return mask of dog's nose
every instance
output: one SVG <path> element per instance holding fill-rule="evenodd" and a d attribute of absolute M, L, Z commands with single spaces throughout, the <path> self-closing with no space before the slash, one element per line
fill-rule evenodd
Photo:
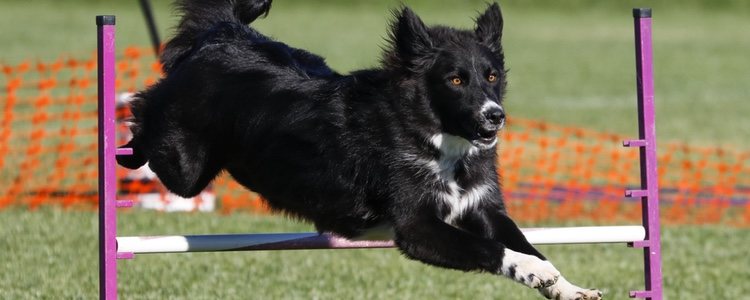
<path fill-rule="evenodd" d="M 505 117 L 505 115 L 504 110 L 498 107 L 493 107 L 484 112 L 484 116 L 491 124 L 495 125 L 499 125 L 504 121 Z"/>

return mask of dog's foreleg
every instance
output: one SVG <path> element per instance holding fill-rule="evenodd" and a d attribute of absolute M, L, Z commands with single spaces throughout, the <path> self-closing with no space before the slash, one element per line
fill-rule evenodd
<path fill-rule="evenodd" d="M 535 256 L 542 260 L 546 261 L 545 256 L 529 243 L 522 231 L 518 226 L 507 214 L 503 212 L 499 206 L 494 205 L 490 201 L 483 203 L 473 211 L 459 218 L 457 222 L 458 226 L 476 234 L 499 242 L 511 249 L 521 253 Z"/>
<path fill-rule="evenodd" d="M 539 288 L 539 292 L 548 299 L 565 300 L 597 300 L 602 299 L 602 292 L 594 289 L 588 289 L 579 287 L 572 284 L 563 277 L 562 276 L 558 278 L 556 283 L 550 286 Z"/>
<path fill-rule="evenodd" d="M 541 288 L 554 285 L 560 276 L 560 272 L 547 260 L 543 260 L 535 256 L 521 253 L 507 248 L 504 251 L 502 273 L 518 282 L 526 285 L 532 288 Z"/>
<path fill-rule="evenodd" d="M 482 236 L 488 237 L 501 243 L 507 247 L 506 251 L 518 251 L 517 257 L 516 261 L 532 261 L 531 266 L 537 268 L 544 266 L 557 270 L 554 267 L 544 256 L 529 243 L 518 226 L 498 206 L 491 203 L 484 203 L 485 205 L 477 209 L 475 213 L 466 215 L 459 220 L 459 226 Z M 557 271 L 558 277 L 555 283 L 538 287 L 541 294 L 550 299 L 569 300 L 596 300 L 601 299 L 602 294 L 599 290 L 581 288 L 574 285 L 569 282 Z M 537 262 L 522 255 L 531 256 L 542 261 L 541 263 Z"/>
<path fill-rule="evenodd" d="M 473 217 L 478 218 L 484 218 L 482 224 L 488 224 L 491 228 L 484 228 L 479 230 L 490 238 L 503 244 L 507 247 L 505 252 L 512 251 L 516 253 L 512 256 L 506 255 L 506 257 L 514 257 L 514 263 L 503 264 L 511 266 L 515 265 L 516 270 L 509 270 L 511 277 L 515 277 L 516 280 L 533 288 L 538 288 L 550 286 L 554 284 L 560 276 L 560 272 L 532 245 L 527 240 L 518 226 L 505 214 L 498 209 L 485 209 L 484 213 L 480 212 Z M 553 275 L 555 280 L 538 283 L 536 286 L 529 284 L 529 280 L 523 281 L 524 276 L 530 276 L 540 273 L 545 273 Z"/>
<path fill-rule="evenodd" d="M 421 216 L 411 215 L 395 225 L 396 242 L 400 250 L 408 257 L 433 265 L 467 271 L 483 271 L 506 276 L 533 288 L 539 288 L 553 285 L 559 276 L 559 272 L 548 262 L 542 260 L 535 256 L 521 253 L 505 247 L 502 243 L 485 238 L 457 228 L 446 223 L 432 214 L 427 213 Z"/>

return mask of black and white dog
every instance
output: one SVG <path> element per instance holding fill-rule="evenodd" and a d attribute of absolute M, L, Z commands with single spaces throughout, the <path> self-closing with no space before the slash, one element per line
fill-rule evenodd
<path fill-rule="evenodd" d="M 459 30 L 443 26 L 427 26 L 406 6 L 395 14 L 390 33 L 390 48 L 384 52 L 381 67 L 342 75 L 330 69 L 321 57 L 271 39 L 246 25 L 270 10 L 271 0 L 178 0 L 178 6 L 183 15 L 174 37 L 167 44 L 161 57 L 166 77 L 138 95 L 132 105 L 134 138 L 125 146 L 134 148 L 134 156 L 118 157 L 119 164 L 132 169 L 148 163 L 170 191 L 187 198 L 197 194 L 224 169 L 240 183 L 265 197 L 270 207 L 313 222 L 320 232 L 330 232 L 353 239 L 377 238 L 376 231 L 389 233 L 405 256 L 436 266 L 504 275 L 557 299 L 600 299 L 601 292 L 571 285 L 528 241 L 506 213 L 496 171 L 497 131 L 503 127 L 505 118 L 502 101 L 507 81 L 501 39 L 503 23 L 499 5 L 493 4 L 477 18 L 475 30 Z"/>

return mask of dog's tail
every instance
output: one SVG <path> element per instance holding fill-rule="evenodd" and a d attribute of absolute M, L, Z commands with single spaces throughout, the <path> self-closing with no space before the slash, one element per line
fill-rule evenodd
<path fill-rule="evenodd" d="M 226 22 L 248 24 L 261 16 L 267 15 L 270 11 L 272 0 L 176 0 L 175 5 L 177 10 L 182 16 L 180 23 L 177 27 L 175 35 L 165 46 L 160 57 L 164 72 L 169 73 L 182 56 L 190 50 L 199 36 L 214 27 L 217 23 Z"/>

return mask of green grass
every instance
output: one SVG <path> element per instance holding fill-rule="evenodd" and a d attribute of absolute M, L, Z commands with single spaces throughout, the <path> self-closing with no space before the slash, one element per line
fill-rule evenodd
<path fill-rule="evenodd" d="M 123 299 L 510 299 L 538 299 L 536 292 L 504 279 L 485 274 L 465 273 L 431 267 L 405 259 L 394 249 L 375 250 L 291 251 L 140 255 L 133 260 L 119 261 L 120 292 Z M 14 209 L 0 211 L 3 224 L 0 228 L 0 299 L 88 299 L 96 297 L 98 291 L 96 213 L 45 208 L 36 212 Z M 747 270 L 746 251 L 750 234 L 749 230 L 707 226 L 703 227 L 665 227 L 663 236 L 665 286 L 667 299 L 744 299 L 750 274 Z M 618 244 L 600 245 L 543 246 L 542 250 L 568 278 L 577 283 L 603 289 L 608 299 L 626 299 L 628 290 L 642 288 L 641 251 Z M 120 231 L 122 235 L 210 233 L 282 232 L 311 231 L 310 226 L 271 216 L 243 215 L 135 213 L 120 213 Z"/>

